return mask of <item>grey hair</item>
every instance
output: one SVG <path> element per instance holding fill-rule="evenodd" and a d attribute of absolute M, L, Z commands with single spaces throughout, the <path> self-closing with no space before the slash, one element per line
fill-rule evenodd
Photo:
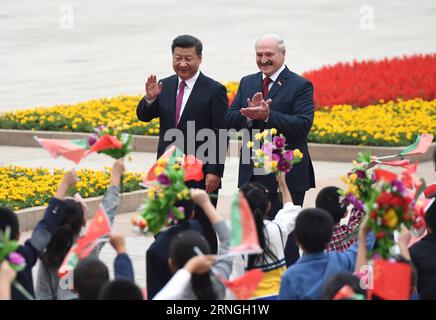
<path fill-rule="evenodd" d="M 279 49 L 283 51 L 287 50 L 286 49 L 284 39 L 280 36 L 276 34 L 266 34 L 261 36 L 256 40 L 255 44 L 255 48 L 256 48 L 259 41 L 264 39 L 269 38 L 273 39 L 277 44 Z"/>

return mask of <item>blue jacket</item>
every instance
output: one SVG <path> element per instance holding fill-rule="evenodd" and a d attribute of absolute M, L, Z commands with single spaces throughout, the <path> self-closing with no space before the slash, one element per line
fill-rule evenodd
<path fill-rule="evenodd" d="M 354 272 L 358 248 L 358 241 L 347 250 L 343 252 L 330 251 L 313 254 L 305 254 L 293 265 L 287 269 L 281 280 L 281 285 L 278 300 L 305 300 L 312 299 L 317 300 L 321 299 L 324 286 L 329 279 L 341 272 Z M 367 238 L 367 249 L 371 250 L 375 243 L 374 233 L 370 232 Z"/>

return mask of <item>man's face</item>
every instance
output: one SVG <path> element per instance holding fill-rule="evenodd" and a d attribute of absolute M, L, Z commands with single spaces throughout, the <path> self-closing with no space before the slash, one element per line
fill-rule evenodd
<path fill-rule="evenodd" d="M 256 46 L 256 61 L 259 68 L 265 75 L 269 77 L 279 70 L 284 63 L 285 59 L 285 51 L 279 49 L 278 45 L 275 40 L 267 38 L 259 41 Z"/>
<path fill-rule="evenodd" d="M 198 56 L 194 47 L 190 48 L 185 48 L 175 47 L 173 54 L 173 68 L 177 75 L 183 80 L 187 80 L 193 77 L 197 72 L 201 63 L 202 59 L 200 56 Z"/>

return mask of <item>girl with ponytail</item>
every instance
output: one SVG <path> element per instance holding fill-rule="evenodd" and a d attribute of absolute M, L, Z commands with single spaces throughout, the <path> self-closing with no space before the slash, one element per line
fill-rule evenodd
<path fill-rule="evenodd" d="M 260 268 L 264 273 L 264 277 L 252 296 L 254 299 L 265 300 L 277 299 L 280 287 L 281 278 L 286 269 L 284 250 L 288 235 L 294 230 L 296 218 L 302 207 L 293 205 L 291 196 L 286 183 L 284 174 L 280 173 L 277 178 L 280 190 L 282 194 L 283 208 L 278 212 L 273 221 L 267 220 L 266 218 L 271 206 L 268 200 L 267 194 L 267 190 L 262 184 L 255 182 L 251 182 L 242 186 L 240 190 L 244 195 L 250 205 L 256 225 L 260 245 L 263 250 L 263 254 L 253 255 L 249 255 L 246 270 Z"/>
<path fill-rule="evenodd" d="M 216 273 L 227 280 L 232 270 L 232 260 L 230 257 L 215 261 L 215 257 L 210 255 L 211 250 L 208 241 L 198 232 L 194 230 L 187 230 L 177 234 L 171 241 L 168 261 L 171 271 L 175 273 L 171 279 L 153 299 L 156 300 L 174 300 L 178 299 L 197 300 L 224 300 L 226 288 L 217 277 Z M 210 200 L 209 196 L 204 190 L 196 189 L 191 189 L 191 196 L 193 201 L 203 209 L 210 221 L 214 229 L 218 236 L 219 244 L 218 255 L 223 255 L 227 253 L 230 243 L 230 231 L 225 221 L 216 211 Z"/>
<path fill-rule="evenodd" d="M 73 280 L 69 273 L 65 278 L 59 279 L 57 272 L 68 252 L 80 234 L 82 229 L 86 223 L 86 217 L 87 209 L 86 205 L 81 198 L 66 197 L 64 201 L 67 207 L 58 226 L 53 233 L 49 243 L 45 251 L 41 254 L 37 277 L 36 288 L 35 293 L 38 300 L 68 300 L 77 298 L 77 294 L 71 291 Z M 116 160 L 113 166 L 110 183 L 104 196 L 102 201 L 102 205 L 111 223 L 112 224 L 120 202 L 120 183 L 122 175 L 125 170 L 123 158 Z M 90 256 L 97 258 L 105 243 L 100 243 L 94 249 Z"/>

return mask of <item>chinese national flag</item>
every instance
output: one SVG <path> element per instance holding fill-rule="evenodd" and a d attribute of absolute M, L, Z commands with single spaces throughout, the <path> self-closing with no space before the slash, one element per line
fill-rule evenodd
<path fill-rule="evenodd" d="M 72 270 L 78 262 L 88 256 L 97 244 L 97 240 L 101 237 L 111 232 L 111 227 L 110 222 L 103 208 L 100 206 L 99 210 L 95 214 L 84 236 L 77 239 L 66 256 L 58 272 L 59 275 L 61 276 L 65 275 L 68 271 Z"/>
<path fill-rule="evenodd" d="M 389 261 L 380 259 L 376 259 L 374 262 L 374 276 L 373 289 L 369 291 L 369 295 L 375 294 L 380 298 L 384 300 L 409 300 L 410 296 L 411 272 L 411 266 L 407 264 Z"/>

